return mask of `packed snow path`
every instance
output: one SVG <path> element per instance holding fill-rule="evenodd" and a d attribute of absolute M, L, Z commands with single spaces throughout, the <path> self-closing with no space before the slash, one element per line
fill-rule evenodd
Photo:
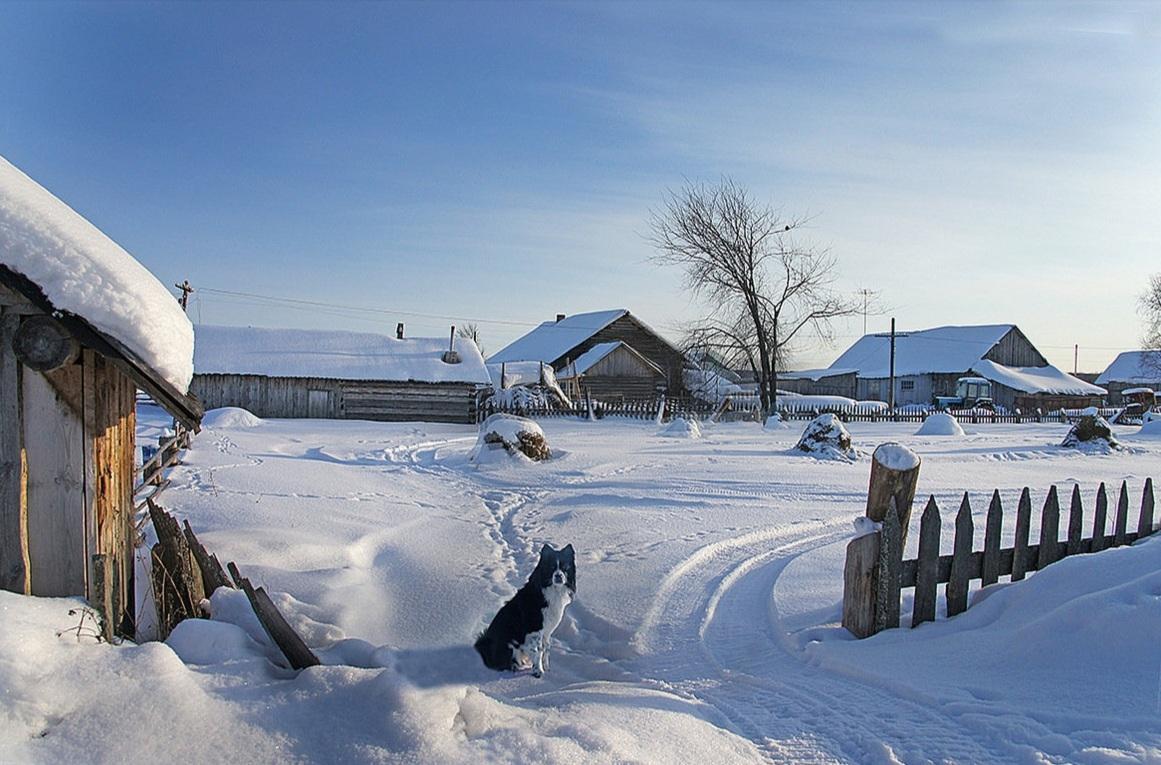
<path fill-rule="evenodd" d="M 484 746 L 485 759 L 518 760 L 532 756 L 496 732 L 508 725 L 542 737 L 537 758 L 569 760 L 563 741 L 588 752 L 579 759 L 632 760 L 629 741 L 663 734 L 639 729 L 634 714 L 668 715 L 664 736 L 675 752 L 706 745 L 721 759 L 784 762 L 913 762 L 1102 761 L 1099 751 L 1140 759 L 1161 741 L 1161 729 L 1147 721 L 1096 722 L 1003 702 L 1003 690 L 973 687 L 953 694 L 926 691 L 923 678 L 944 668 L 916 667 L 915 677 L 885 675 L 839 649 L 865 650 L 837 626 L 843 548 L 865 500 L 868 463 L 829 463 L 789 452 L 798 429 L 770 433 L 748 424 L 718 425 L 696 442 L 660 438 L 652 423 L 549 421 L 544 425 L 557 456 L 547 464 L 472 465 L 466 457 L 475 437 L 468 427 L 328 422 L 266 422 L 255 428 L 204 432 L 166 500 L 193 523 L 209 546 L 281 596 L 306 638 L 332 663 L 356 662 L 354 644 L 377 645 L 405 680 L 420 689 L 455 689 L 468 746 Z M 905 439 L 924 457 L 919 491 L 954 498 L 962 488 L 1015 490 L 1074 480 L 1089 489 L 1099 481 L 1148 474 L 1158 454 L 1146 443 L 1114 458 L 1086 459 L 1056 448 L 1053 427 L 999 428 L 956 440 L 908 438 L 913 425 L 855 428 L 856 446 L 867 453 L 882 440 Z M 552 671 L 542 680 L 486 672 L 468 646 L 502 602 L 522 585 L 544 541 L 578 548 L 578 598 L 555 637 Z M 507 712 L 488 714 L 486 726 L 473 716 L 474 687 Z M 646 762 L 675 758 L 645 744 Z M 624 729 L 608 733 L 609 714 Z"/>

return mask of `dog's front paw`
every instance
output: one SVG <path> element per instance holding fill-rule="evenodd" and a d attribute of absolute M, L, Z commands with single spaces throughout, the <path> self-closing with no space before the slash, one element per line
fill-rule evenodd
<path fill-rule="evenodd" d="M 532 672 L 532 676 L 539 679 L 543 676 L 543 672 L 541 670 L 537 669 L 533 669 Z"/>

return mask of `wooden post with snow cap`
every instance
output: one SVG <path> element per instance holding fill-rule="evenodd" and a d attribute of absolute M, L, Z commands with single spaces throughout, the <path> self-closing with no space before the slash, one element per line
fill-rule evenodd
<path fill-rule="evenodd" d="M 906 544 L 907 535 L 921 462 L 920 456 L 905 446 L 891 441 L 878 446 L 873 454 L 866 508 L 866 516 L 876 522 L 882 522 L 893 498 L 897 508 L 902 545 Z"/>

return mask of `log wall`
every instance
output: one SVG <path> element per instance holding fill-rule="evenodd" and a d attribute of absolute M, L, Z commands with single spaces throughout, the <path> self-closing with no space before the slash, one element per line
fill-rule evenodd
<path fill-rule="evenodd" d="M 249 375 L 197 374 L 190 388 L 207 409 L 229 406 L 242 407 L 262 418 L 304 418 L 357 419 L 380 421 L 416 421 L 470 423 L 476 422 L 476 385 L 468 383 L 421 383 L 341 380 L 314 378 L 270 377 Z"/>

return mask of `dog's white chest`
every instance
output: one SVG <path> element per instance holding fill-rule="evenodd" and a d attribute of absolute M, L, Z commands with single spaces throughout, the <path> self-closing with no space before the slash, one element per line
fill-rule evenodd
<path fill-rule="evenodd" d="M 562 620 L 564 611 L 571 600 L 571 595 L 567 587 L 563 585 L 552 585 L 544 590 L 544 594 L 547 604 L 542 611 L 542 631 L 545 636 L 551 636 Z"/>

